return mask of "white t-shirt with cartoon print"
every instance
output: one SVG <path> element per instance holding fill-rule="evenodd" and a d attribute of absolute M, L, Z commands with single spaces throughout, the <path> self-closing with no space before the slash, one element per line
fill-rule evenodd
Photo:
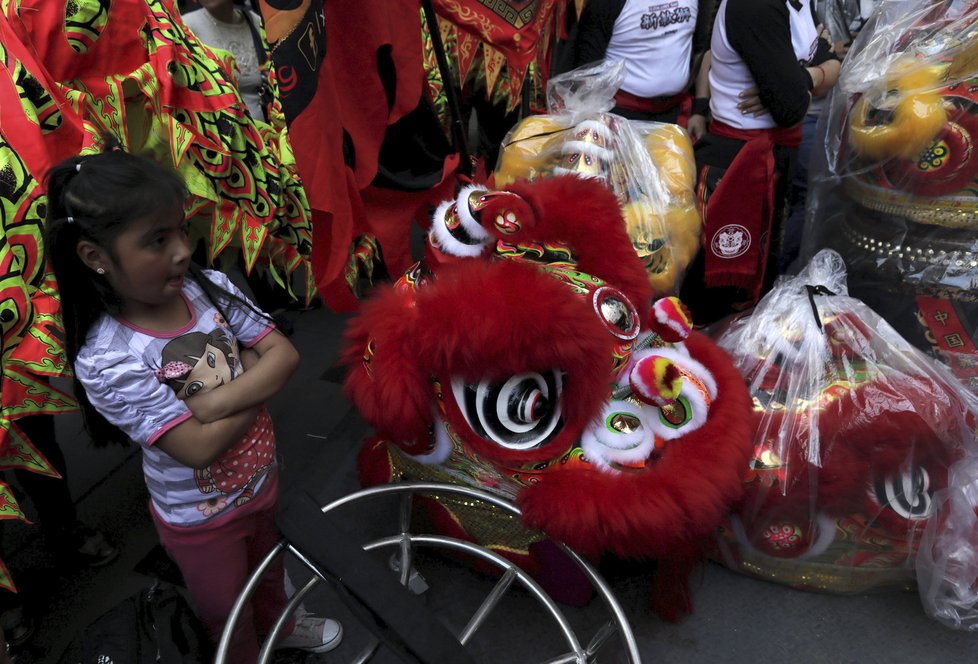
<path fill-rule="evenodd" d="M 193 416 L 182 399 L 215 388 L 235 378 L 243 371 L 239 358 L 239 344 L 249 349 L 275 328 L 272 323 L 239 305 L 225 304 L 226 320 L 195 281 L 188 277 L 181 292 L 192 318 L 182 329 L 165 333 L 142 329 L 106 314 L 92 326 L 74 364 L 74 370 L 94 408 L 142 447 L 144 476 L 154 506 L 162 520 L 176 526 L 197 525 L 246 502 L 257 494 L 269 470 L 276 466 L 274 430 L 264 407 L 247 434 L 206 469 L 196 470 L 177 461 L 153 445 L 164 433 Z M 220 287 L 244 299 L 244 295 L 220 272 L 204 271 L 205 276 Z"/>

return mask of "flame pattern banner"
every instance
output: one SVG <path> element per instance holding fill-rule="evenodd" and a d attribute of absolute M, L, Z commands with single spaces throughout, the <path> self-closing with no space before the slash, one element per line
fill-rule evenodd
<path fill-rule="evenodd" d="M 74 400 L 50 385 L 50 377 L 66 375 L 57 286 L 42 260 L 46 196 L 40 181 L 51 166 L 72 155 L 100 150 L 102 132 L 114 133 L 128 150 L 172 165 L 185 180 L 191 195 L 186 208 L 193 234 L 207 244 L 210 259 L 230 259 L 238 251 L 245 270 L 267 269 L 277 283 L 291 292 L 294 272 L 305 270 L 298 295 L 310 299 L 317 293 L 311 269 L 312 225 L 309 205 L 295 166 L 273 68 L 266 69 L 266 81 L 272 92 L 268 123 L 251 119 L 234 86 L 236 66 L 230 53 L 207 48 L 185 28 L 173 0 L 0 0 L 0 313 L 2 385 L 0 416 L 0 468 L 24 468 L 46 475 L 58 475 L 16 424 L 18 419 L 36 414 L 56 414 L 78 409 Z M 0 519 L 24 517 L 13 494 L 0 483 Z M 15 588 L 0 561 L 0 587 Z"/>

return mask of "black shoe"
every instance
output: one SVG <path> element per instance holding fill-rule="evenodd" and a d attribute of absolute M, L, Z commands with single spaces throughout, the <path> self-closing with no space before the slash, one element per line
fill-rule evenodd
<path fill-rule="evenodd" d="M 85 525 L 77 525 L 71 532 L 73 544 L 70 550 L 75 559 L 88 567 L 95 568 L 104 566 L 115 560 L 119 554 L 119 549 L 109 542 L 100 531 Z"/>
<path fill-rule="evenodd" d="M 23 608 L 19 606 L 3 612 L 0 616 L 0 627 L 2 627 L 4 637 L 9 647 L 18 647 L 24 644 L 33 636 L 35 629 L 33 621 L 24 613 Z"/>

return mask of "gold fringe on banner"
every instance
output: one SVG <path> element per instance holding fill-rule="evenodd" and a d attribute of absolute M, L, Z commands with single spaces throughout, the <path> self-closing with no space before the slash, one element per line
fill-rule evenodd
<path fill-rule="evenodd" d="M 484 66 L 486 78 L 486 87 L 489 97 L 492 98 L 494 94 L 496 85 L 503 68 L 506 63 L 506 58 L 502 53 L 487 44 L 483 43 L 483 50 Z"/>

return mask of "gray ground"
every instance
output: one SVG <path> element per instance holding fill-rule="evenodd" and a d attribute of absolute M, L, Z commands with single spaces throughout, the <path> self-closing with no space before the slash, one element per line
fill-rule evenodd
<path fill-rule="evenodd" d="M 633 568 L 628 575 L 614 572 L 607 575 L 634 629 L 644 661 L 694 663 L 774 661 L 809 662 L 978 662 L 978 634 L 953 631 L 927 618 L 915 593 L 893 593 L 852 597 L 812 594 L 748 578 L 710 564 L 694 580 L 695 614 L 679 624 L 664 624 L 647 608 L 651 572 Z M 150 581 L 148 574 L 169 572 L 166 560 L 158 555 L 157 539 L 149 518 L 136 450 L 93 450 L 84 444 L 77 419 L 65 417 L 59 421 L 59 437 L 67 453 L 72 490 L 83 518 L 105 531 L 123 550 L 117 562 L 102 570 L 67 570 L 56 565 L 36 527 L 10 523 L 4 532 L 3 551 L 29 607 L 37 617 L 37 633 L 19 661 L 54 663 L 79 628 Z M 359 489 L 353 464 L 360 440 L 368 431 L 340 394 L 339 386 L 321 377 L 335 358 L 344 317 L 319 310 L 295 315 L 295 340 L 304 362 L 288 389 L 270 404 L 277 430 L 285 486 L 306 486 L 321 501 Z M 565 652 L 555 631 L 529 596 L 518 594 L 505 600 L 470 646 L 480 662 L 541 662 Z M 427 606 L 457 631 L 493 586 L 490 580 L 439 558 L 424 555 L 419 564 L 432 589 L 423 598 Z M 344 644 L 331 654 L 306 657 L 307 662 L 348 662 L 366 644 L 367 635 L 325 586 L 308 599 L 309 608 L 339 616 L 347 627 Z M 596 601 L 581 609 L 564 609 L 571 623 L 586 641 L 606 619 L 601 606 Z M 349 517 L 350 524 L 377 526 L 394 511 L 383 505 Z M 597 659 L 602 663 L 623 661 L 616 644 L 610 642 Z M 305 569 L 290 560 L 289 568 L 298 581 L 305 580 Z M 280 656 L 277 661 L 303 661 L 295 654 Z"/>

